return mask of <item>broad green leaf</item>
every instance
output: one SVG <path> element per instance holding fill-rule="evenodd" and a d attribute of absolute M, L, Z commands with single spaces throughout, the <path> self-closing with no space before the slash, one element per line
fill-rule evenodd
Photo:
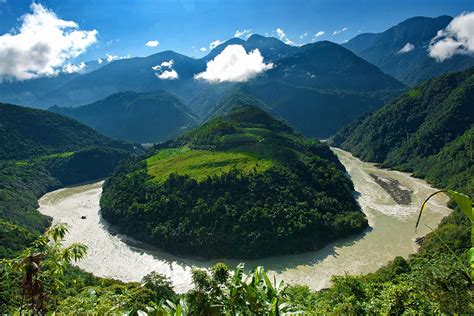
<path fill-rule="evenodd" d="M 472 203 L 469 197 L 456 191 L 448 190 L 448 193 L 451 198 L 455 201 L 457 205 L 466 216 L 472 221 L 474 221 L 473 214 Z"/>

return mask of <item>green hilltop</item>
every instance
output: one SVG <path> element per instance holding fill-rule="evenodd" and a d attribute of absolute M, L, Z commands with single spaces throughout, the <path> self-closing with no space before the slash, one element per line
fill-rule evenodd
<path fill-rule="evenodd" d="M 326 144 L 304 138 L 285 123 L 276 119 L 261 109 L 251 106 L 241 106 L 232 110 L 225 116 L 217 117 L 177 138 L 156 146 L 151 154 L 142 158 L 131 159 L 118 170 L 106 183 L 101 201 L 102 213 L 107 220 L 119 227 L 120 231 L 172 253 L 211 258 L 251 258 L 313 250 L 321 247 L 335 239 L 364 230 L 367 226 L 367 220 L 352 195 L 353 184 L 345 175 L 345 170 Z"/>

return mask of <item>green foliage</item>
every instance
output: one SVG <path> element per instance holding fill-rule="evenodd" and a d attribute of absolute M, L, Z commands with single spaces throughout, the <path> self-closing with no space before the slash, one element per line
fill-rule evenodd
<path fill-rule="evenodd" d="M 218 263 L 212 269 L 212 273 L 210 274 L 203 270 L 193 270 L 193 279 L 194 289 L 190 291 L 185 295 L 190 314 L 196 315 L 279 315 L 290 312 L 296 313 L 296 308 L 288 298 L 285 292 L 286 286 L 283 282 L 277 282 L 274 278 L 272 282 L 262 267 L 256 267 L 249 275 L 244 275 L 243 270 L 243 264 L 239 265 L 231 274 L 223 263 Z"/>
<path fill-rule="evenodd" d="M 45 230 L 49 223 L 46 217 L 37 212 L 37 198 L 47 192 L 63 186 L 92 180 L 105 177 L 111 173 L 119 161 L 141 150 L 129 144 L 112 140 L 73 120 L 44 111 L 30 109 L 12 105 L 0 104 L 0 251 L 0 258 L 14 256 Z"/>
<path fill-rule="evenodd" d="M 121 231 L 169 252 L 204 257 L 251 258 L 305 251 L 323 247 L 328 241 L 362 231 L 367 225 L 367 221 L 352 195 L 352 182 L 344 175 L 344 169 L 335 156 L 325 144 L 308 140 L 297 134 L 287 125 L 259 109 L 249 106 L 235 109 L 226 116 L 214 119 L 200 127 L 164 144 L 156 146 L 154 153 L 146 159 L 133 159 L 123 164 L 105 184 L 101 202 L 102 216 L 119 227 Z M 234 142 L 243 135 L 244 141 Z"/>
<path fill-rule="evenodd" d="M 474 96 L 474 68 L 463 72 L 444 75 L 433 79 L 422 84 L 415 89 L 377 111 L 345 127 L 332 138 L 331 144 L 350 151 L 359 158 L 380 163 L 385 166 L 415 173 L 416 176 L 423 177 L 439 186 L 452 188 L 470 194 L 474 193 L 473 171 L 474 143 L 474 108 L 471 103 Z M 413 97 L 413 91 L 417 91 L 417 98 Z"/>
<path fill-rule="evenodd" d="M 133 147 L 132 145 L 110 139 L 102 135 L 90 128 L 66 117 L 41 110 L 0 103 L 0 160 L 23 160 L 52 155 L 81 150 L 90 147 L 113 147 L 131 151 Z"/>
<path fill-rule="evenodd" d="M 141 283 L 147 288 L 155 293 L 155 297 L 154 301 L 165 300 L 170 300 L 172 301 L 176 299 L 176 295 L 173 289 L 172 283 L 167 277 L 156 272 L 152 272 L 144 276 Z"/>

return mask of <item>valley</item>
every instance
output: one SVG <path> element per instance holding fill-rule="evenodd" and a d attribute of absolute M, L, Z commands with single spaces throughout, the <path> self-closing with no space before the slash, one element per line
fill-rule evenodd
<path fill-rule="evenodd" d="M 406 173 L 381 169 L 370 163 L 362 162 L 344 150 L 332 148 L 347 170 L 355 186 L 357 200 L 369 220 L 370 228 L 360 234 L 334 242 L 319 250 L 301 254 L 269 257 L 256 260 L 245 260 L 246 271 L 263 264 L 271 273 L 291 284 L 305 284 L 316 290 L 328 287 L 332 275 L 355 274 L 366 274 L 375 271 L 397 256 L 407 257 L 418 249 L 415 239 L 429 232 L 427 227 L 422 225 L 415 234 L 414 225 L 418 210 L 423 198 L 436 190 L 423 181 L 412 177 Z M 217 262 L 224 262 L 234 267 L 242 260 L 199 260 L 174 256 L 164 252 L 138 247 L 139 243 L 124 235 L 112 235 L 110 225 L 100 215 L 99 203 L 103 182 L 97 182 L 91 184 L 61 189 L 44 195 L 39 201 L 39 211 L 43 214 L 53 217 L 54 222 L 64 222 L 71 225 L 70 233 L 66 237 L 66 244 L 81 242 L 89 247 L 88 257 L 77 263 L 79 267 L 98 276 L 115 278 L 126 282 L 140 281 L 143 276 L 152 271 L 157 271 L 171 278 L 176 291 L 185 292 L 191 288 L 191 269 L 195 267 L 208 269 Z M 413 199 L 406 205 L 397 204 L 380 185 L 374 181 L 371 175 L 393 180 L 413 191 Z M 425 224 L 433 228 L 451 211 L 445 205 L 447 197 L 440 197 L 429 204 L 430 217 L 425 219 Z"/>
<path fill-rule="evenodd" d="M 0 239 L 0 315 L 247 316 L 316 315 L 474 315 L 474 3 L 469 0 L 398 2 L 380 0 L 354 1 L 234 1 L 110 1 L 0 0 Z"/>

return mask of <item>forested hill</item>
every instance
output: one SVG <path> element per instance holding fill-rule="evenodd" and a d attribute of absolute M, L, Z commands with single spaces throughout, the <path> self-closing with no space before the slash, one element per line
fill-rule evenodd
<path fill-rule="evenodd" d="M 261 109 L 251 106 L 236 107 L 225 116 L 218 117 L 180 137 L 155 147 L 152 154 L 140 159 L 131 159 L 106 181 L 101 201 L 102 216 L 119 227 L 122 232 L 159 247 L 167 252 L 210 258 L 251 258 L 312 250 L 323 246 L 334 239 L 360 232 L 367 227 L 367 220 L 353 197 L 353 186 L 351 180 L 345 176 L 345 170 L 326 144 L 304 138 L 285 123 L 275 119 Z"/>
<path fill-rule="evenodd" d="M 350 151 L 361 159 L 381 163 L 386 166 L 414 172 L 418 176 L 424 177 L 441 186 L 453 187 L 470 193 L 474 193 L 474 181 L 472 176 L 474 172 L 474 143 L 473 139 L 474 113 L 474 67 L 466 71 L 439 76 L 418 86 L 396 100 L 377 111 L 360 119 L 344 128 L 332 138 L 331 144 Z"/>
<path fill-rule="evenodd" d="M 53 107 L 48 110 L 76 119 L 85 124 L 110 137 L 142 143 L 152 143 L 162 141 L 178 135 L 183 130 L 192 127 L 196 122 L 196 116 L 174 95 L 168 92 L 162 90 L 154 92 L 147 92 L 139 93 L 130 91 L 115 94 L 91 104 L 78 107 Z"/>
<path fill-rule="evenodd" d="M 100 134 L 91 128 L 84 125 L 74 120 L 42 110 L 33 109 L 9 104 L 0 104 L 0 160 L 15 160 L 28 159 L 58 153 L 74 151 L 87 148 L 100 146 L 105 147 L 112 147 L 127 150 L 133 150 L 133 145 L 118 141 L 113 140 Z"/>
<path fill-rule="evenodd" d="M 0 258 L 13 256 L 17 252 L 21 250 L 48 226 L 47 218 L 41 215 L 37 210 L 37 198 L 48 191 L 67 185 L 88 181 L 108 176 L 121 160 L 128 158 L 132 154 L 144 152 L 140 146 L 113 140 L 74 120 L 42 110 L 38 110 L 7 104 L 0 104 Z"/>

